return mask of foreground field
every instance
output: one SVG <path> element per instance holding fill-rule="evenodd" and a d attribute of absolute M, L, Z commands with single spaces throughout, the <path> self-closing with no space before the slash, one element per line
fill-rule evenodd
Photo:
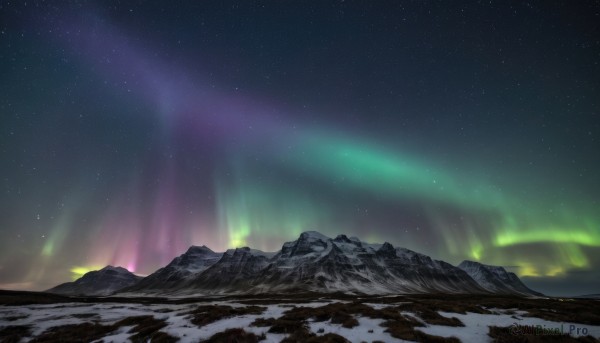
<path fill-rule="evenodd" d="M 600 342 L 600 304 L 597 300 L 571 299 L 539 299 L 487 296 L 424 295 L 388 296 L 362 296 L 310 294 L 180 299 L 152 298 L 115 298 L 65 297 L 40 293 L 16 292 L 0 292 L 0 342 L 126 342 L 197 342 L 201 341 L 216 342 L 394 342 L 414 341 L 435 342 Z"/>

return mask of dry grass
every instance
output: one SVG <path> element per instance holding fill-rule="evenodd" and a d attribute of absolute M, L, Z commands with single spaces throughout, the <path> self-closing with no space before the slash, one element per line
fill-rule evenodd
<path fill-rule="evenodd" d="M 345 338 L 339 335 L 332 333 L 328 333 L 320 336 L 310 332 L 306 331 L 297 331 L 282 340 L 281 343 L 346 343 L 350 342 Z"/>
<path fill-rule="evenodd" d="M 415 337 L 416 337 L 415 341 L 419 342 L 438 343 L 461 343 L 461 342 L 458 338 L 454 337 L 444 337 L 426 334 L 418 330 L 415 330 Z"/>
<path fill-rule="evenodd" d="M 300 330 L 293 332 L 293 333 L 282 340 L 281 343 L 301 343 L 306 342 L 310 339 L 316 337 L 316 334 L 312 333 L 307 330 Z"/>
<path fill-rule="evenodd" d="M 276 319 L 274 318 L 256 318 L 250 325 L 250 326 L 261 327 L 271 327 Z"/>
<path fill-rule="evenodd" d="M 178 339 L 158 330 L 163 328 L 168 324 L 163 320 L 159 320 L 150 315 L 146 316 L 142 316 L 128 317 L 119 321 L 113 325 L 116 327 L 127 326 L 134 326 L 130 331 L 130 333 L 136 333 L 128 338 L 134 343 L 149 342 L 147 341 L 156 342 L 176 342 Z"/>
<path fill-rule="evenodd" d="M 16 343 L 20 342 L 21 338 L 28 337 L 31 335 L 31 330 L 30 326 L 20 325 L 15 326 L 8 326 L 0 329 L 0 342 L 7 343 Z"/>
<path fill-rule="evenodd" d="M 306 320 L 310 318 L 314 319 L 314 321 L 321 322 L 331 320 L 331 323 L 340 324 L 347 328 L 358 326 L 358 321 L 354 318 L 353 314 L 361 311 L 355 306 L 364 307 L 368 306 L 360 304 L 354 306 L 341 303 L 334 303 L 323 306 L 314 308 L 306 307 L 295 307 L 285 312 L 283 318 L 291 320 Z"/>
<path fill-rule="evenodd" d="M 440 309 L 440 306 L 437 306 L 419 302 L 414 302 L 412 303 L 398 305 L 398 306 L 394 308 L 401 311 L 412 312 L 427 323 L 433 325 L 440 325 L 456 327 L 463 327 L 464 325 L 458 318 L 454 317 L 448 318 L 439 314 L 438 311 L 442 311 L 456 313 L 463 313 L 468 310 L 463 307 L 451 306 L 441 306 L 444 309 Z"/>
<path fill-rule="evenodd" d="M 17 315 L 15 316 L 11 316 L 3 318 L 4 320 L 9 321 L 14 321 L 24 319 L 29 317 L 29 315 Z"/>
<path fill-rule="evenodd" d="M 537 299 L 509 297 L 500 298 L 494 297 L 488 297 L 480 299 L 468 299 L 469 302 L 476 303 L 486 307 L 493 307 L 505 309 L 511 309 L 516 308 L 520 310 L 524 310 L 529 313 L 524 316 L 535 317 L 552 321 L 563 322 L 569 322 L 592 325 L 600 325 L 600 301 L 596 300 L 580 299 L 571 300 L 555 299 Z"/>
<path fill-rule="evenodd" d="M 236 301 L 238 303 L 246 305 L 275 305 L 284 303 L 297 304 L 305 304 L 314 302 L 316 300 L 313 298 L 301 298 L 299 299 L 283 297 L 276 297 L 278 298 L 266 299 L 252 299 Z"/>
<path fill-rule="evenodd" d="M 89 342 L 100 339 L 118 328 L 114 326 L 107 326 L 95 323 L 85 323 L 59 326 L 50 328 L 45 331 L 40 335 L 29 342 L 38 343 L 42 342 L 47 343 L 72 342 Z"/>
<path fill-rule="evenodd" d="M 268 332 L 273 333 L 287 334 L 288 335 L 282 342 L 292 343 L 293 342 L 348 342 L 344 338 L 338 335 L 330 334 L 319 336 L 309 331 L 306 321 L 309 317 L 305 316 L 307 312 L 295 312 L 296 308 L 289 311 L 280 318 L 257 318 L 250 326 L 265 327 L 270 327 Z"/>
<path fill-rule="evenodd" d="M 262 314 L 266 309 L 265 307 L 254 306 L 238 307 L 233 307 L 225 305 L 202 305 L 189 312 L 191 316 L 191 322 L 200 327 L 224 319 L 249 314 Z"/>
<path fill-rule="evenodd" d="M 209 343 L 256 343 L 266 338 L 264 334 L 259 336 L 255 335 L 254 333 L 248 332 L 240 328 L 235 328 L 233 329 L 229 329 L 219 333 L 215 334 L 209 338 L 206 342 Z"/>
<path fill-rule="evenodd" d="M 393 337 L 405 340 L 416 340 L 415 325 L 409 321 L 401 318 L 395 319 L 385 321 L 381 326 L 387 327 L 385 331 L 389 333 Z"/>
<path fill-rule="evenodd" d="M 284 319 L 279 318 L 274 320 L 270 326 L 271 326 L 268 332 L 273 333 L 292 334 L 296 334 L 304 336 L 304 335 L 309 333 L 307 324 L 303 321 Z"/>
<path fill-rule="evenodd" d="M 88 322 L 79 324 L 56 326 L 48 329 L 31 341 L 36 343 L 81 342 L 89 342 L 100 339 L 113 332 L 123 326 L 134 326 L 129 332 L 133 334 L 128 338 L 134 343 L 143 342 L 166 343 L 176 342 L 178 339 L 158 330 L 166 326 L 165 321 L 156 319 L 152 316 L 136 316 L 123 319 L 112 325 L 104 325 L 97 323 L 92 323 Z"/>
<path fill-rule="evenodd" d="M 155 333 L 154 333 L 150 339 L 138 341 L 137 342 L 143 342 L 162 343 L 173 343 L 179 341 L 179 338 L 175 337 L 172 336 L 164 332 L 160 331 Z M 132 340 L 132 342 L 136 342 L 135 340 Z"/>
<path fill-rule="evenodd" d="M 344 343 L 351 342 L 339 335 L 332 333 L 327 333 L 327 334 L 319 336 L 313 336 L 309 338 L 305 341 L 311 343 Z"/>
<path fill-rule="evenodd" d="M 513 296 L 491 295 L 449 295 L 431 294 L 429 295 L 411 295 L 395 297 L 381 297 L 365 298 L 371 303 L 396 304 L 400 302 L 409 302 L 397 305 L 406 311 L 420 313 L 427 317 L 431 317 L 426 313 L 432 311 L 436 312 L 441 311 L 465 314 L 467 312 L 486 314 L 491 313 L 488 308 L 511 309 L 517 309 L 529 312 L 525 316 L 560 322 L 570 322 L 591 325 L 600 325 L 600 301 L 596 300 L 582 299 L 531 298 Z M 430 320 L 437 321 L 432 316 Z M 510 310 L 508 314 L 515 314 Z M 429 323 L 435 323 L 425 320 Z"/>
<path fill-rule="evenodd" d="M 406 310 L 398 305 L 381 309 L 375 309 L 367 305 L 357 302 L 352 303 L 334 303 L 315 308 L 309 307 L 294 307 L 287 311 L 279 318 L 258 318 L 250 325 L 262 327 L 271 327 L 268 332 L 290 334 L 285 342 L 302 342 L 314 339 L 327 339 L 332 342 L 342 342 L 339 337 L 329 336 L 316 336 L 308 331 L 307 321 L 311 320 L 317 322 L 329 321 L 334 324 L 340 324 L 344 327 L 351 328 L 359 325 L 356 316 L 363 316 L 371 318 L 385 320 L 382 324 L 393 337 L 407 340 L 439 342 L 458 342 L 455 338 L 445 338 L 428 335 L 415 329 L 424 325 L 410 316 L 406 317 L 400 314 L 400 310 Z M 422 312 L 427 314 L 429 320 L 440 325 L 462 326 L 463 325 L 457 318 L 446 318 L 433 311 L 421 309 Z"/>
<path fill-rule="evenodd" d="M 504 309 L 506 314 L 514 314 L 513 308 L 526 311 L 526 316 L 559 322 L 569 322 L 587 325 L 600 325 L 600 301 L 585 299 L 570 299 L 566 301 L 559 299 L 540 299 L 492 295 L 445 295 L 439 294 L 384 297 L 378 296 L 310 293 L 249 295 L 214 298 L 194 298 L 176 299 L 154 298 L 119 298 L 69 297 L 33 292 L 10 292 L 0 291 L 0 304 L 14 305 L 55 303 L 62 307 L 74 302 L 84 303 L 163 304 L 180 304 L 211 300 L 233 301 L 252 306 L 236 307 L 221 305 L 203 305 L 185 313 L 195 325 L 201 326 L 224 319 L 249 314 L 261 314 L 267 309 L 256 304 L 299 304 L 332 301 L 328 304 L 315 308 L 292 305 L 280 318 L 259 318 L 251 325 L 269 328 L 269 332 L 288 334 L 287 342 L 327 341 L 332 342 L 343 341 L 335 335 L 317 336 L 308 330 L 307 321 L 329 321 L 351 329 L 358 325 L 357 317 L 361 316 L 383 320 L 382 326 L 394 337 L 408 340 L 434 342 L 451 342 L 457 340 L 428 335 L 418 330 L 424 324 L 411 316 L 403 316 L 400 312 L 409 312 L 431 325 L 464 326 L 457 318 L 448 318 L 440 315 L 439 311 L 454 313 L 490 313 L 493 308 Z M 57 333 L 64 334 L 59 341 L 69 341 L 69 337 L 81 341 L 83 337 L 96 337 L 103 332 L 112 332 L 118 328 L 117 324 L 104 326 L 96 323 L 83 324 L 51 328 L 33 340 L 37 342 L 52 342 Z M 176 339 L 160 331 L 166 323 L 149 316 L 127 318 L 134 327 L 132 339 L 170 342 Z M 490 336 L 500 342 L 538 342 L 535 337 L 520 337 L 506 334 L 503 328 L 490 329 Z M 11 326 L 0 330 L 0 341 L 10 342 L 9 337 L 25 337 L 30 334 L 28 327 Z M 375 309 L 363 303 L 389 304 L 387 308 Z M 573 342 L 596 341 L 591 338 L 571 338 Z M 17 321 L 26 317 L 14 315 L 5 319 Z M 82 314 L 75 317 L 93 319 L 92 314 Z M 166 313 L 172 310 L 165 308 L 156 312 Z M 557 339 L 550 336 L 544 336 L 545 341 Z M 343 299 L 347 303 L 340 303 L 335 301 Z"/>

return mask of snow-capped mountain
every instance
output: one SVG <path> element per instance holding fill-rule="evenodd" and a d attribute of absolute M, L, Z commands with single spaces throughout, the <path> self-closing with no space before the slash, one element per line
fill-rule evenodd
<path fill-rule="evenodd" d="M 483 290 L 463 271 L 444 262 L 432 260 L 428 257 L 405 249 L 395 248 L 390 243 L 378 244 L 366 244 L 355 238 L 349 239 L 344 234 L 332 239 L 314 231 L 302 233 L 298 240 L 285 243 L 279 253 L 270 260 L 266 267 L 254 275 L 247 291 L 252 292 L 283 292 L 293 290 L 324 292 L 341 291 L 345 292 L 376 293 L 456 292 L 461 293 L 482 292 Z"/>
<path fill-rule="evenodd" d="M 358 238 L 339 235 L 332 239 L 313 230 L 301 234 L 297 240 L 284 243 L 280 251 L 272 253 L 264 252 L 246 247 L 228 250 L 223 253 L 217 253 L 204 246 L 194 246 L 165 266 L 140 281 L 116 288 L 113 281 L 103 280 L 100 274 L 86 275 L 79 280 L 56 287 L 50 291 L 74 294 L 73 286 L 83 284 L 93 288 L 77 288 L 75 293 L 99 294 L 97 289 L 103 289 L 102 294 L 108 294 L 118 289 L 118 293 L 161 295 L 255 294 L 273 292 L 337 292 L 374 294 L 423 293 L 494 293 L 528 295 L 541 295 L 525 286 L 515 274 L 507 272 L 501 267 L 484 265 L 476 262 L 464 261 L 459 267 L 401 247 L 394 247 L 391 243 L 375 244 L 361 242 Z"/>
<path fill-rule="evenodd" d="M 137 283 L 143 278 L 136 275 L 121 267 L 107 266 L 100 270 L 88 272 L 76 281 L 64 283 L 48 290 L 46 292 L 68 295 L 109 295 L 119 290 Z"/>
<path fill-rule="evenodd" d="M 458 267 L 463 270 L 481 286 L 487 290 L 493 293 L 537 295 L 543 295 L 526 287 L 514 273 L 506 271 L 503 267 L 487 265 L 472 261 L 464 260 Z"/>
<path fill-rule="evenodd" d="M 169 289 L 177 286 L 188 278 L 201 273 L 220 260 L 224 254 L 214 252 L 206 246 L 191 246 L 185 253 L 172 260 L 166 267 L 159 269 L 131 287 L 127 288 L 127 291 L 148 290 L 156 290 Z"/>
<path fill-rule="evenodd" d="M 373 294 L 398 293 L 428 293 L 432 292 L 455 293 L 481 293 L 496 292 L 485 284 L 481 284 L 462 269 L 442 261 L 434 260 L 428 256 L 400 247 L 394 247 L 390 243 L 378 244 L 365 243 L 354 237 L 350 238 L 340 235 L 332 239 L 315 231 L 309 231 L 301 234 L 297 240 L 284 243 L 281 250 L 275 253 L 267 253 L 247 248 L 231 249 L 221 255 L 219 259 L 203 271 L 188 274 L 176 282 L 169 282 L 167 277 L 159 278 L 161 269 L 152 275 L 155 282 L 153 287 L 144 287 L 145 280 L 127 290 L 148 293 L 185 294 L 231 294 L 299 291 L 332 292 L 338 291 Z M 519 294 L 536 294 L 532 291 L 526 292 L 512 285 L 501 289 L 505 294 L 507 289 Z M 511 276 L 507 281 L 514 282 Z"/>

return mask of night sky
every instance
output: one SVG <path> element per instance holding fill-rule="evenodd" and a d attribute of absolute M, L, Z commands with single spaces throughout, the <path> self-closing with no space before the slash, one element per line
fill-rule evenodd
<path fill-rule="evenodd" d="M 465 259 L 503 266 L 519 275 L 528 286 L 552 295 L 600 293 L 600 6 L 599 2 L 485 1 L 344 2 L 340 1 L 193 1 L 185 2 L 97 1 L 69 2 L 0 1 L 0 288 L 43 290 L 111 263 L 142 275 L 150 274 L 193 245 L 206 245 L 216 251 L 245 246 L 273 252 L 308 229 L 332 236 L 343 233 L 370 242 L 389 242 L 456 264 Z"/>

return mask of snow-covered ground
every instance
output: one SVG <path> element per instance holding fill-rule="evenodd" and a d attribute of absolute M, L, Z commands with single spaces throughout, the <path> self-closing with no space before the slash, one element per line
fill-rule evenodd
<path fill-rule="evenodd" d="M 595 326 L 564 322 L 562 323 L 554 322 L 532 317 L 522 317 L 527 311 L 515 311 L 515 314 L 505 314 L 499 311 L 495 314 L 483 314 L 469 313 L 463 314 L 443 312 L 439 312 L 442 316 L 449 317 L 456 317 L 466 326 L 462 327 L 453 327 L 437 325 L 429 325 L 424 328 L 416 328 L 428 334 L 445 337 L 453 336 L 458 338 L 464 343 L 475 342 L 473 343 L 493 341 L 488 335 L 488 326 L 509 327 L 513 326 L 516 327 L 515 334 L 519 334 L 519 326 L 540 326 L 545 330 L 556 329 L 565 333 L 569 333 L 573 336 L 584 336 L 582 332 L 584 328 L 587 334 L 600 339 L 600 326 Z M 579 327 L 579 334 L 576 332 Z"/>
<path fill-rule="evenodd" d="M 228 305 L 233 307 L 248 306 L 234 301 L 212 301 L 203 303 L 181 304 L 158 304 L 150 305 L 131 303 L 98 303 L 94 304 L 72 303 L 40 305 L 0 306 L 0 330 L 6 326 L 31 325 L 33 336 L 39 335 L 50 327 L 87 322 L 97 322 L 101 324 L 110 325 L 124 318 L 134 316 L 151 315 L 160 320 L 166 320 L 167 326 L 160 330 L 178 338 L 183 342 L 196 342 L 204 340 L 219 332 L 232 328 L 240 328 L 258 335 L 265 334 L 267 339 L 263 342 L 278 342 L 285 338 L 284 334 L 267 333 L 269 327 L 251 327 L 250 325 L 256 318 L 278 318 L 294 304 L 285 303 L 270 305 L 260 305 L 267 309 L 261 314 L 249 314 L 220 320 L 201 327 L 194 325 L 187 314 L 199 305 Z M 494 310 L 495 314 L 479 314 L 471 313 L 463 314 L 440 312 L 442 316 L 459 318 L 466 327 L 452 327 L 436 325 L 429 325 L 417 329 L 431 335 L 448 337 L 453 336 L 458 338 L 463 342 L 481 342 L 492 341 L 488 334 L 488 325 L 508 327 L 516 323 L 520 325 L 540 325 L 546 328 L 562 328 L 566 332 L 573 326 L 586 329 L 589 335 L 600 338 L 600 326 L 594 326 L 571 323 L 551 322 L 543 319 L 524 317 L 525 311 L 515 311 L 508 313 L 503 310 Z M 334 333 L 345 337 L 352 342 L 373 341 L 404 342 L 390 336 L 381 325 L 385 321 L 356 315 L 359 325 L 351 329 L 345 328 L 338 324 L 333 324 L 329 321 L 321 322 L 308 321 L 309 330 L 319 335 Z M 122 327 L 103 338 L 104 342 L 124 342 L 128 341 L 130 327 Z M 324 306 L 330 302 L 321 301 L 295 306 L 310 307 Z M 382 304 L 366 304 L 377 309 L 387 306 Z M 416 314 L 401 312 L 406 316 L 413 316 L 421 321 Z"/>

